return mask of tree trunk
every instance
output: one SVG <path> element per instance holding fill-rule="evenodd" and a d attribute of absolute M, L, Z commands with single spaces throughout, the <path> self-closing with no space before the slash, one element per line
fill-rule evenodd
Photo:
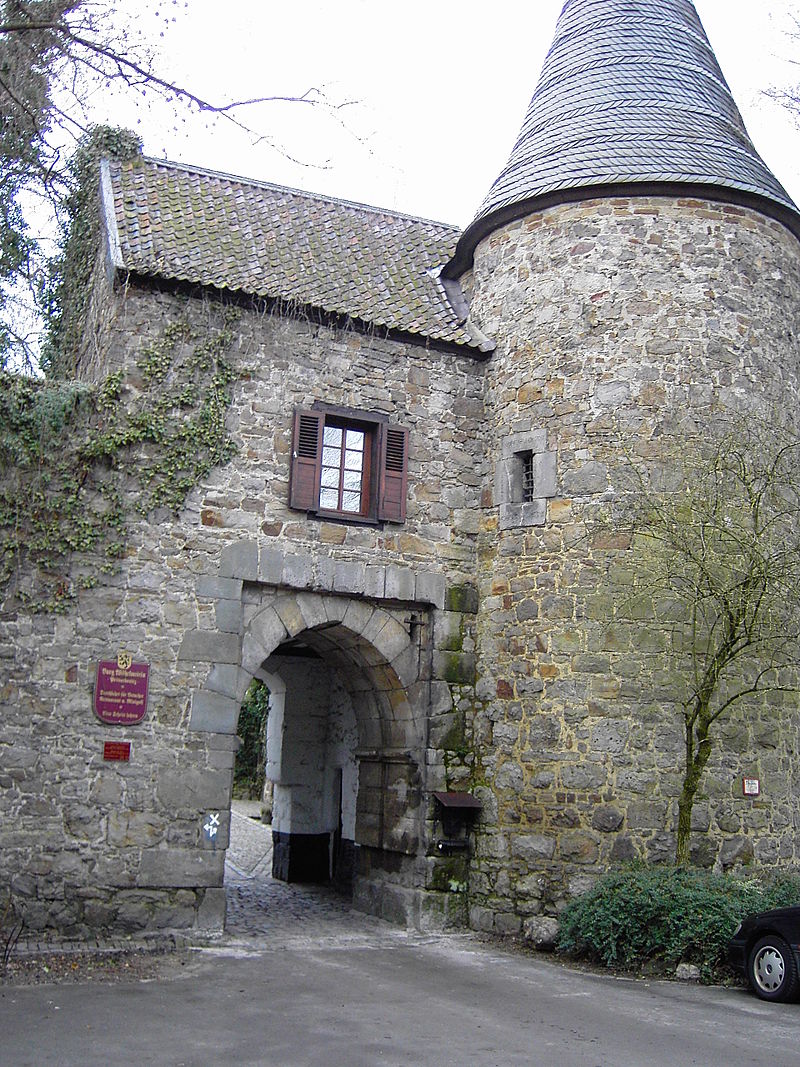
<path fill-rule="evenodd" d="M 711 753 L 711 742 L 707 735 L 708 727 L 705 723 L 694 729 L 687 722 L 686 751 L 686 768 L 681 792 L 678 803 L 678 817 L 676 847 L 676 865 L 687 868 L 690 864 L 690 847 L 691 819 L 694 802 L 701 778 Z M 695 751 L 694 744 L 696 736 L 699 742 Z"/>

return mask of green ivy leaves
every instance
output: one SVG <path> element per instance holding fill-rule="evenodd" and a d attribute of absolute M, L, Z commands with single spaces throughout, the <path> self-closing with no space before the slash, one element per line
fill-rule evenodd
<path fill-rule="evenodd" d="M 96 584 L 98 573 L 112 569 L 124 552 L 128 524 L 135 515 L 145 516 L 162 507 L 176 514 L 197 484 L 215 467 L 228 462 L 237 450 L 226 429 L 226 417 L 238 372 L 226 357 L 234 338 L 235 309 L 226 309 L 217 328 L 193 326 L 183 318 L 172 323 L 140 353 L 136 385 L 118 371 L 93 388 L 76 384 L 0 375 L 0 594 L 7 610 L 15 603 L 33 611 L 65 611 L 79 589 Z M 73 567 L 75 553 L 86 557 L 90 566 Z"/>

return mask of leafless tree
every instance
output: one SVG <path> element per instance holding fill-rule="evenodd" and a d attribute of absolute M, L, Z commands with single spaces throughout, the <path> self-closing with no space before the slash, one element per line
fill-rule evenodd
<path fill-rule="evenodd" d="M 661 465 L 631 462 L 634 537 L 629 552 L 633 576 L 632 587 L 640 605 L 670 637 L 668 651 L 673 677 L 680 678 L 680 691 L 668 695 L 682 710 L 684 744 L 682 786 L 678 801 L 676 860 L 680 866 L 690 863 L 690 837 L 693 806 L 718 733 L 717 726 L 735 707 L 756 709 L 764 694 L 797 693 L 800 664 L 800 437 L 774 419 L 750 419 L 730 423 L 711 440 L 685 449 Z"/>
<path fill-rule="evenodd" d="M 89 122 L 85 103 L 98 85 L 132 94 L 157 95 L 189 110 L 219 117 L 243 130 L 252 139 L 274 145 L 268 130 L 249 118 L 260 114 L 256 105 L 281 102 L 325 109 L 337 117 L 348 102 L 331 102 L 322 88 L 310 87 L 298 95 L 272 95 L 243 100 L 209 100 L 159 72 L 153 48 L 120 17 L 121 8 L 111 0 L 0 0 L 0 369 L 10 361 L 19 366 L 32 366 L 36 313 L 29 297 L 43 292 L 47 257 L 37 232 L 43 217 L 57 217 L 70 183 L 68 160 L 78 140 L 86 135 Z M 180 17 L 185 4 L 168 0 L 161 5 L 159 17 L 168 22 Z"/>

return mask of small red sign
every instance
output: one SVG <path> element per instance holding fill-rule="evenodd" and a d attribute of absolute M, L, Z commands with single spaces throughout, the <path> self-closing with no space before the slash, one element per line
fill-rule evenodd
<path fill-rule="evenodd" d="M 104 723 L 127 726 L 141 722 L 146 713 L 148 696 L 149 664 L 128 662 L 128 666 L 122 666 L 119 661 L 99 661 L 94 696 L 94 712 Z"/>
<path fill-rule="evenodd" d="M 104 761 L 129 761 L 131 753 L 131 742 L 125 742 L 109 741 L 104 743 L 103 754 Z"/>

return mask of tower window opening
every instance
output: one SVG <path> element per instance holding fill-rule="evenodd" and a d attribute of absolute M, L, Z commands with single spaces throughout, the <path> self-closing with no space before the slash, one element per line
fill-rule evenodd
<path fill-rule="evenodd" d="M 533 452 L 526 452 L 521 455 L 522 467 L 522 502 L 529 503 L 535 499 L 534 470 L 534 456 Z"/>

